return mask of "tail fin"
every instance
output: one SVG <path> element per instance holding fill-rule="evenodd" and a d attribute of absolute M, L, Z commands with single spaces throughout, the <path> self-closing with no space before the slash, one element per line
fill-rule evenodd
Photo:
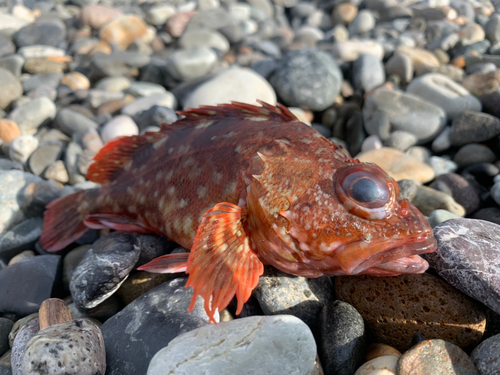
<path fill-rule="evenodd" d="M 64 248 L 79 238 L 89 229 L 83 222 L 85 218 L 80 206 L 86 204 L 86 196 L 88 192 L 84 190 L 62 197 L 51 202 L 47 207 L 44 218 L 44 225 L 42 234 L 40 238 L 40 242 L 43 248 L 49 252 L 55 252 Z"/>

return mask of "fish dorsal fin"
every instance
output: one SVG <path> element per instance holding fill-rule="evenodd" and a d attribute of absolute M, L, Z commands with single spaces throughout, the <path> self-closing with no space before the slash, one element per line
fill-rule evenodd
<path fill-rule="evenodd" d="M 202 106 L 199 108 L 188 109 L 184 111 L 178 111 L 177 114 L 186 116 L 172 124 L 162 126 L 162 132 L 167 132 L 173 130 L 175 125 L 192 126 L 199 126 L 200 123 L 206 123 L 207 121 L 224 118 L 233 118 L 236 120 L 243 120 L 246 118 L 260 118 L 268 120 L 281 121 L 298 121 L 297 117 L 286 107 L 278 103 L 276 106 L 257 100 L 262 106 L 258 106 L 239 102 L 233 102 L 230 104 L 220 104 L 216 106 Z"/>
<path fill-rule="evenodd" d="M 90 166 L 87 173 L 87 178 L 91 181 L 102 184 L 106 183 L 113 179 L 114 174 L 126 166 L 128 162 L 132 161 L 134 155 L 144 149 L 145 146 L 152 144 L 166 136 L 165 134 L 159 133 L 148 132 L 143 135 L 135 136 L 129 136 L 121 137 L 111 141 L 104 146 L 94 158 L 94 162 Z"/>
<path fill-rule="evenodd" d="M 249 298 L 253 289 L 257 286 L 259 276 L 263 274 L 263 265 L 256 254 L 250 247 L 249 240 L 243 226 L 243 221 L 247 212 L 240 207 L 230 203 L 223 202 L 216 205 L 204 214 L 200 224 L 190 253 L 186 272 L 190 275 L 185 286 L 193 286 L 194 292 L 189 310 L 190 312 L 193 308 L 198 295 L 203 296 L 205 309 L 211 321 L 215 323 L 214 315 L 217 310 L 221 311 L 228 305 L 232 298 L 236 295 L 238 301 L 237 314 L 241 313 L 244 304 Z"/>

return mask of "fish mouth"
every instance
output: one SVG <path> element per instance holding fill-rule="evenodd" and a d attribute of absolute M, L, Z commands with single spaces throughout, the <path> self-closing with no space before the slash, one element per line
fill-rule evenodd
<path fill-rule="evenodd" d="M 418 255 L 436 251 L 437 247 L 437 242 L 431 232 L 425 232 L 417 235 L 373 243 L 362 241 L 357 241 L 343 246 L 336 251 L 336 257 L 340 267 L 348 275 L 357 275 L 364 274 L 384 276 L 394 275 L 406 273 L 423 273 L 430 267 L 426 261 Z"/>

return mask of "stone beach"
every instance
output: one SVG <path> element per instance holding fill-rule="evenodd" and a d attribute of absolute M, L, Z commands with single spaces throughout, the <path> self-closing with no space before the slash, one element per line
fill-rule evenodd
<path fill-rule="evenodd" d="M 102 375 L 263 374 L 288 375 L 462 374 L 499 375 L 500 371 L 500 0 L 124 0 L 0 0 L 0 375 L 57 374 Z M 92 229 L 61 252 L 48 254 L 39 244 L 45 206 L 55 199 L 97 186 L 85 177 L 94 156 L 114 138 L 154 132 L 178 119 L 177 110 L 237 101 L 256 104 L 256 100 L 288 106 L 297 117 L 362 161 L 376 163 L 398 182 L 402 196 L 410 200 L 428 218 L 438 242 L 438 251 L 424 256 L 431 266 L 425 274 L 392 277 L 344 276 L 310 279 L 288 275 L 269 266 L 238 317 L 235 301 L 214 316 L 219 325 L 209 324 L 201 296 L 188 314 L 193 288 L 185 288 L 186 274 L 150 274 L 136 269 L 160 255 L 188 251 L 160 236 Z M 40 329 L 38 312 L 43 300 L 62 298 L 74 320 Z"/>

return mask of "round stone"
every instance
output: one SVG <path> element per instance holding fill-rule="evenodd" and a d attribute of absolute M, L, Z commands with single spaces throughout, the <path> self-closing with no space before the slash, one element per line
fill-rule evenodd
<path fill-rule="evenodd" d="M 217 49 L 223 53 L 228 53 L 230 46 L 228 40 L 222 34 L 217 31 L 213 30 L 203 30 L 189 30 L 185 32 L 182 36 L 179 41 L 179 46 L 185 49 L 191 49 L 199 47 L 209 47 Z"/>
<path fill-rule="evenodd" d="M 169 58 L 169 64 L 167 64 L 167 70 L 177 79 L 183 81 L 190 81 L 208 74 L 213 68 L 217 61 L 217 56 L 211 48 L 205 46 L 201 46 L 192 49 L 180 50 L 175 51 Z"/>
<path fill-rule="evenodd" d="M 459 147 L 471 143 L 480 143 L 491 139 L 500 134 L 500 119 L 491 115 L 485 113 L 470 111 L 464 111 L 453 120 L 450 135 L 451 144 L 455 147 Z"/>
<path fill-rule="evenodd" d="M 494 374 L 500 367 L 500 334 L 498 334 L 485 340 L 478 346 L 475 348 L 471 354 L 471 358 L 481 374 Z"/>
<path fill-rule="evenodd" d="M 66 26 L 60 19 L 54 18 L 44 18 L 42 17 L 22 28 L 16 33 L 12 37 L 17 46 L 20 47 L 36 45 L 40 45 L 51 46 L 59 48 L 61 47 L 66 48 L 66 43 L 65 39 L 66 35 Z"/>
<path fill-rule="evenodd" d="M 34 99 L 29 102 L 18 107 L 9 114 L 9 118 L 18 124 L 22 134 L 29 135 L 37 134 L 38 128 L 50 122 L 55 118 L 56 112 L 56 106 L 49 98 L 45 97 Z"/>
<path fill-rule="evenodd" d="M 379 86 L 385 82 L 385 72 L 383 64 L 378 58 L 377 56 L 370 54 L 361 54 L 357 60 L 353 63 L 353 78 L 354 88 L 367 92 Z"/>
<path fill-rule="evenodd" d="M 0 91 L 0 109 L 5 109 L 14 101 L 20 98 L 23 92 L 23 88 L 19 82 L 18 78 L 16 78 L 12 72 L 6 69 L 0 67 L 0 86 L 3 88 Z"/>
<path fill-rule="evenodd" d="M 9 156 L 11 160 L 20 162 L 24 164 L 35 150 L 37 149 L 39 143 L 38 139 L 33 136 L 29 135 L 23 135 L 15 138 L 12 142 L 9 149 Z"/>
<path fill-rule="evenodd" d="M 484 145 L 475 143 L 470 143 L 460 148 L 454 156 L 453 160 L 458 166 L 462 167 L 466 167 L 473 164 L 480 163 L 492 163 L 497 159 L 496 156 L 491 149 Z"/>
<path fill-rule="evenodd" d="M 0 141 L 10 143 L 14 140 L 13 139 L 21 135 L 21 132 L 19 128 L 15 122 L 11 120 L 5 119 L 0 119 Z"/>
<path fill-rule="evenodd" d="M 124 15 L 120 15 L 101 29 L 99 33 L 100 39 L 117 46 L 121 50 L 125 50 L 126 48 L 137 40 L 147 40 L 149 37 L 149 31 L 148 26 L 143 19 L 137 16 L 129 14 Z"/>
<path fill-rule="evenodd" d="M 104 143 L 107 143 L 113 139 L 123 136 L 131 136 L 139 134 L 139 130 L 137 126 L 130 116 L 124 115 L 119 115 L 114 118 L 110 121 L 106 123 L 103 127 L 101 131 L 101 136 Z"/>

